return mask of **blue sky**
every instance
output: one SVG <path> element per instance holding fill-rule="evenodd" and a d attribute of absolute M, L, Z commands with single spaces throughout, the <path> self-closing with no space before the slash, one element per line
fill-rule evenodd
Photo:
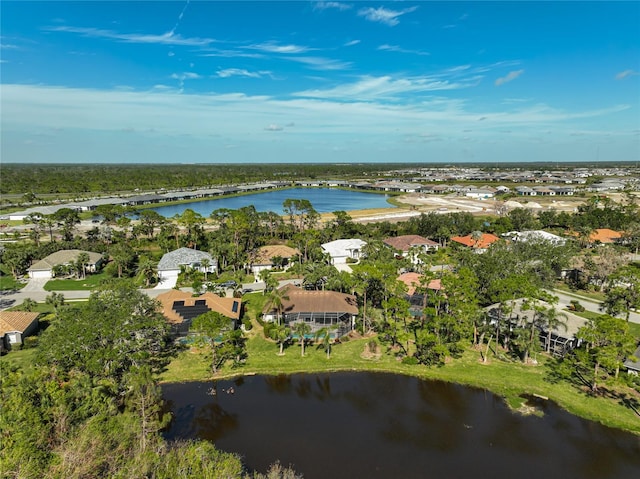
<path fill-rule="evenodd" d="M 640 2 L 551 2 L 277 1 L 149 1 L 39 2 L 3 0 L 1 7 L 1 153 L 3 162 L 188 163 L 443 162 L 640 161 Z"/>

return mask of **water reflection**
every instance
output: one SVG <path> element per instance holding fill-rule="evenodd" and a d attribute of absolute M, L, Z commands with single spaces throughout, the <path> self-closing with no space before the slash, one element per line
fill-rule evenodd
<path fill-rule="evenodd" d="M 482 390 L 388 374 L 341 373 L 332 374 L 256 377 L 218 382 L 218 394 L 212 397 L 206 393 L 211 383 L 172 384 L 163 387 L 164 396 L 175 418 L 167 435 L 167 439 L 200 438 L 212 441 L 220 448 L 242 454 L 248 467 L 264 471 L 276 459 L 293 466 L 307 478 L 399 477 L 438 478 L 484 476 L 530 478 L 578 477 L 583 478 L 640 478 L 640 438 L 571 416 L 548 402 L 537 402 L 545 417 L 522 416 L 511 413 L 500 398 Z M 235 390 L 233 394 L 224 393 L 232 385 Z"/>

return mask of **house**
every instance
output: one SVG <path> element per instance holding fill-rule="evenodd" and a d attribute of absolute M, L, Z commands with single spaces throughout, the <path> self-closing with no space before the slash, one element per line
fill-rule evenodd
<path fill-rule="evenodd" d="M 342 264 L 346 263 L 350 260 L 357 261 L 362 255 L 362 248 L 368 244 L 364 241 L 359 239 L 340 239 L 328 243 L 322 244 L 322 250 L 330 256 L 332 264 Z"/>
<path fill-rule="evenodd" d="M 217 273 L 217 260 L 212 257 L 209 253 L 189 248 L 183 247 L 165 254 L 158 264 L 158 275 L 161 282 L 171 281 L 176 279 L 181 271 L 186 268 L 195 269 L 201 272 L 213 273 Z"/>
<path fill-rule="evenodd" d="M 485 308 L 484 309 L 489 319 L 490 323 L 495 325 L 498 321 L 508 324 L 511 330 L 517 327 L 529 324 L 536 319 L 535 317 L 536 313 L 531 302 L 523 298 L 508 301 L 506 304 L 510 312 L 506 313 L 501 303 L 496 303 Z M 579 346 L 581 342 L 576 336 L 579 329 L 587 324 L 587 320 L 568 311 L 562 311 L 566 318 L 559 318 L 566 324 L 566 329 L 561 326 L 556 326 L 551 329 L 551 343 L 550 352 L 556 356 L 563 356 L 566 352 Z M 544 349 L 548 335 L 547 331 L 543 326 L 539 325 L 537 327 L 540 341 Z M 557 306 L 553 306 L 543 301 L 535 301 L 536 306 L 543 307 L 546 309 L 553 307 L 557 309 Z"/>
<path fill-rule="evenodd" d="M 631 357 L 627 358 L 624 363 L 624 365 L 627 369 L 628 374 L 632 374 L 637 376 L 640 372 L 640 344 Z"/>
<path fill-rule="evenodd" d="M 253 274 L 257 277 L 262 270 L 268 270 L 274 267 L 273 259 L 278 258 L 282 260 L 281 266 L 286 270 L 293 257 L 300 255 L 300 251 L 294 248 L 289 247 L 285 245 L 268 245 L 259 248 L 254 255 L 250 265 Z"/>
<path fill-rule="evenodd" d="M 622 233 L 610 229 L 602 228 L 600 229 L 596 229 L 590 234 L 589 239 L 590 243 L 612 244 L 620 241 L 622 237 Z"/>
<path fill-rule="evenodd" d="M 488 233 L 482 233 L 476 236 L 477 235 L 472 234 L 465 236 L 457 236 L 451 237 L 451 241 L 462 245 L 466 247 L 474 249 L 476 252 L 481 253 L 486 251 L 490 245 L 500 240 L 498 237 L 492 234 Z"/>
<path fill-rule="evenodd" d="M 433 241 L 418 235 L 403 235 L 401 236 L 386 238 L 383 242 L 396 250 L 400 251 L 402 256 L 410 259 L 413 264 L 419 264 L 420 261 L 418 257 L 420 253 L 426 253 L 438 251 L 439 244 Z"/>
<path fill-rule="evenodd" d="M 495 197 L 495 192 L 488 188 L 472 188 L 465 192 L 465 196 L 470 198 L 484 200 L 482 199 L 487 199 Z"/>
<path fill-rule="evenodd" d="M 161 306 L 160 310 L 167 320 L 171 325 L 173 333 L 179 335 L 187 335 L 193 319 L 201 315 L 210 311 L 215 311 L 230 319 L 230 329 L 234 329 L 241 318 L 242 302 L 240 298 L 225 298 L 209 292 L 194 298 L 191 293 L 173 289 L 156 296 Z"/>
<path fill-rule="evenodd" d="M 567 242 L 564 238 L 542 230 L 532 230 L 530 231 L 514 231 L 503 234 L 502 236 L 506 237 L 515 242 L 529 242 L 544 241 L 556 245 L 563 245 Z"/>
<path fill-rule="evenodd" d="M 25 337 L 35 333 L 38 329 L 38 316 L 41 314 L 37 312 L 13 311 L 0 311 L 0 350 L 9 350 L 15 346 L 21 346 Z"/>
<path fill-rule="evenodd" d="M 413 272 L 406 272 L 397 277 L 396 279 L 404 283 L 407 287 L 407 299 L 409 300 L 410 306 L 409 311 L 412 316 L 422 316 L 425 302 L 425 295 L 430 291 L 434 293 L 438 293 L 442 291 L 442 284 L 440 279 L 431 279 L 427 284 L 423 286 L 426 291 L 420 291 L 421 286 L 424 276 L 421 274 Z"/>
<path fill-rule="evenodd" d="M 263 311 L 263 320 L 268 321 L 280 321 L 284 324 L 290 326 L 294 323 L 303 321 L 311 326 L 311 332 L 314 333 L 320 329 L 325 328 L 337 327 L 333 334 L 337 337 L 341 337 L 355 328 L 355 320 L 359 311 L 355 296 L 332 291 L 307 291 L 290 284 L 282 287 L 285 296 L 282 300 L 282 306 L 280 312 L 276 311 L 272 306 L 267 305 Z"/>
<path fill-rule="evenodd" d="M 92 252 L 73 249 L 75 250 L 61 250 L 51 254 L 39 261 L 35 263 L 27 270 L 28 274 L 31 279 L 50 279 L 54 277 L 54 268 L 61 266 L 69 266 L 77 262 L 81 254 L 84 253 L 90 258 L 85 265 L 85 271 L 95 273 L 100 269 L 104 259 L 101 254 Z"/>

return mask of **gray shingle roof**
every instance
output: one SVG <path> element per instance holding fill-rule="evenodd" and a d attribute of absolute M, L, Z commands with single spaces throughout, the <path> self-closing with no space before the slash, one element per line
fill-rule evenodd
<path fill-rule="evenodd" d="M 217 263 L 209 253 L 184 247 L 165 254 L 161 259 L 158 265 L 158 271 L 176 270 L 180 268 L 181 265 L 192 265 L 196 263 L 201 263 L 203 259 L 209 260 L 211 267 Z"/>

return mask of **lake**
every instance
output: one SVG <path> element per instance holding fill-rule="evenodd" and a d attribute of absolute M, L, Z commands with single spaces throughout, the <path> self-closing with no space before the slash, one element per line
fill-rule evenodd
<path fill-rule="evenodd" d="M 340 210 L 347 211 L 377 208 L 388 208 L 393 206 L 387 202 L 388 195 L 327 188 L 292 188 L 294 189 L 278 190 L 239 196 L 225 197 L 210 199 L 184 204 L 161 206 L 149 208 L 168 218 L 182 213 L 185 209 L 189 208 L 206 217 L 213 211 L 220 208 L 235 209 L 251 205 L 255 206 L 256 210 L 261 212 L 270 211 L 283 215 L 283 202 L 287 199 L 308 199 L 316 211 L 320 213 L 326 213 Z"/>
<path fill-rule="evenodd" d="M 283 465 L 290 465 L 306 478 L 458 478 L 479 477 L 548 479 L 553 478 L 640 478 L 640 437 L 573 416 L 547 401 L 539 400 L 535 403 L 544 413 L 543 417 L 525 416 L 511 412 L 501 398 L 483 390 L 435 381 L 427 381 L 399 375 L 375 373 L 335 373 L 331 374 L 301 374 L 289 376 L 251 376 L 228 381 L 167 384 L 162 386 L 166 407 L 175 416 L 165 436 L 168 440 L 198 438 L 213 442 L 219 449 L 240 454 L 248 468 L 263 472 L 278 458 Z M 215 384 L 216 395 L 210 394 Z"/>

